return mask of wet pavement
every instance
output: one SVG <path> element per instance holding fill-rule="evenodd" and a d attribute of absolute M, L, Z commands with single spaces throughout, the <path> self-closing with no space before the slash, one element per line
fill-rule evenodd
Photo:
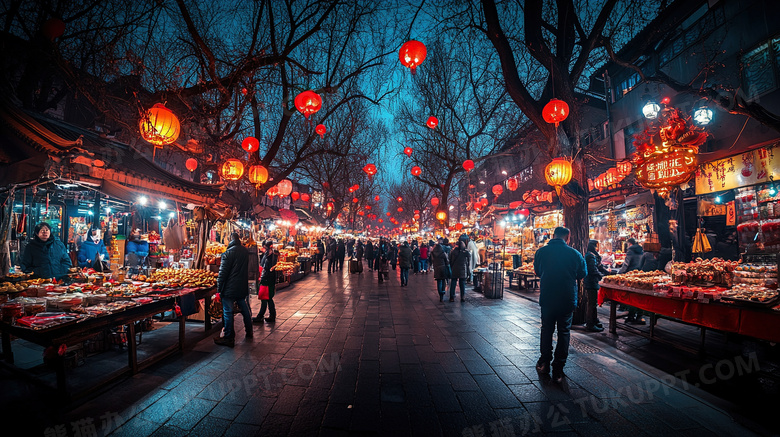
<path fill-rule="evenodd" d="M 235 348 L 216 346 L 209 336 L 190 343 L 184 352 L 119 383 L 98 396 L 67 412 L 47 411 L 44 435 L 156 435 L 305 435 L 428 435 L 491 436 L 528 435 L 631 435 L 738 435 L 769 434 L 773 431 L 738 413 L 738 407 L 703 390 L 684 375 L 671 375 L 631 354 L 627 345 L 643 341 L 620 332 L 620 341 L 605 333 L 595 334 L 573 331 L 566 381 L 559 385 L 536 373 L 534 366 L 538 358 L 539 310 L 532 293 L 524 297 L 505 292 L 503 301 L 487 299 L 467 287 L 466 302 L 439 302 L 432 275 L 410 275 L 408 287 L 400 287 L 397 271 L 383 285 L 366 269 L 362 275 L 313 273 L 276 294 L 277 322 L 253 327 L 254 339 L 248 340 L 238 319 Z M 758 365 L 748 353 L 717 361 L 712 367 L 714 378 L 732 378 L 756 371 Z M 3 399 L 23 385 L 2 372 Z M 685 353 L 666 348 L 668 355 L 686 357 Z M 252 301 L 253 310 L 259 309 L 259 301 Z"/>

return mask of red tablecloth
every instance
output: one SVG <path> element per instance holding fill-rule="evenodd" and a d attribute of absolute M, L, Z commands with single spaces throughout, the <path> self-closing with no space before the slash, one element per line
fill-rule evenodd
<path fill-rule="evenodd" d="M 614 289 L 602 286 L 599 291 L 599 304 L 606 300 L 613 301 L 635 307 L 642 310 L 681 320 L 685 322 L 726 332 L 731 332 L 769 341 L 780 342 L 780 312 L 761 308 L 755 308 L 719 303 L 703 303 L 699 301 L 648 295 L 630 291 Z"/>

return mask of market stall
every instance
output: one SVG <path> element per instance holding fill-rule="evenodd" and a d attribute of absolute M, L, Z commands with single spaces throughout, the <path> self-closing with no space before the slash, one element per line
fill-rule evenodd
<path fill-rule="evenodd" d="M 780 294 L 777 290 L 777 258 L 770 262 L 766 259 L 751 263 L 741 263 L 719 259 L 701 260 L 691 263 L 671 263 L 671 274 L 661 271 L 644 272 L 636 271 L 606 277 L 602 280 L 599 295 L 599 304 L 610 301 L 631 306 L 652 313 L 650 324 L 650 337 L 662 341 L 655 336 L 655 319 L 659 317 L 697 326 L 702 329 L 701 340 L 703 348 L 706 329 L 713 329 L 724 332 L 735 333 L 773 342 L 780 341 Z M 616 334 L 616 305 L 612 305 L 610 312 L 610 333 Z M 644 335 L 641 331 L 621 325 L 624 329 L 629 329 Z"/>

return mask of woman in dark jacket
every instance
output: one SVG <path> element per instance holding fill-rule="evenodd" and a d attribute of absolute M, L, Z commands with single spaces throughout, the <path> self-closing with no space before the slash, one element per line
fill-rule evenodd
<path fill-rule="evenodd" d="M 626 241 L 631 245 L 627 250 L 627 254 L 619 273 L 625 273 L 631 271 L 638 270 L 641 268 L 643 249 L 632 237 Z M 628 307 L 628 315 L 625 320 L 626 323 L 644 325 L 646 322 L 643 317 L 643 312 L 633 307 Z"/>
<path fill-rule="evenodd" d="M 456 284 L 459 284 L 460 290 L 460 298 L 461 302 L 465 302 L 465 283 L 469 276 L 471 258 L 471 254 L 466 248 L 466 243 L 462 240 L 458 240 L 457 245 L 452 251 L 449 256 L 451 271 L 450 296 L 449 301 L 454 303 L 455 299 L 455 292 Z"/>
<path fill-rule="evenodd" d="M 414 274 L 419 273 L 420 269 L 420 250 L 416 241 L 413 241 L 411 246 L 412 260 L 412 269 Z"/>
<path fill-rule="evenodd" d="M 365 250 L 365 257 L 368 262 L 369 270 L 369 271 L 373 271 L 374 257 L 374 248 L 373 243 L 369 240 L 366 245 Z"/>
<path fill-rule="evenodd" d="M 444 240 L 439 238 L 439 241 L 430 252 L 431 265 L 434 271 L 434 278 L 437 282 L 437 288 L 441 302 L 443 302 L 444 295 L 446 290 L 446 280 L 449 279 L 450 275 L 449 259 L 446 251 L 444 247 Z"/>
<path fill-rule="evenodd" d="M 364 245 L 363 245 L 362 241 L 358 241 L 356 245 L 355 252 L 355 256 L 356 260 L 362 263 L 362 259 L 364 255 L 365 251 Z"/>
<path fill-rule="evenodd" d="M 276 317 L 276 311 L 273 299 L 275 292 L 275 287 L 277 280 L 277 273 L 273 269 L 278 260 L 278 254 L 274 249 L 271 241 L 264 242 L 264 254 L 260 263 L 262 270 L 260 281 L 260 286 L 267 286 L 269 290 L 269 299 L 261 299 L 261 307 L 259 312 L 253 321 L 257 323 L 263 323 L 264 320 L 270 323 L 274 322 Z M 267 308 L 269 312 L 269 317 L 263 319 Z"/>
<path fill-rule="evenodd" d="M 28 273 L 33 273 L 35 277 L 48 279 L 53 278 L 60 278 L 68 274 L 68 270 L 72 267 L 72 263 L 65 246 L 61 241 L 51 234 L 51 228 L 48 223 L 42 222 L 35 226 L 33 238 L 27 243 L 22 256 L 20 264 L 23 272 Z"/>
<path fill-rule="evenodd" d="M 239 234 L 234 232 L 231 236 L 231 240 L 226 251 L 222 254 L 217 282 L 217 287 L 220 294 L 223 306 L 223 330 L 222 335 L 214 338 L 215 344 L 233 347 L 235 339 L 235 334 L 233 321 L 234 311 L 234 305 L 238 307 L 243 317 L 246 338 L 253 338 L 251 311 L 247 298 L 249 293 L 248 276 L 248 251 L 241 243 Z"/>
<path fill-rule="evenodd" d="M 400 268 L 400 272 L 401 286 L 408 286 L 409 269 L 411 268 L 413 259 L 411 247 L 410 249 L 408 242 L 404 242 L 399 250 L 398 260 L 398 264 Z"/>
<path fill-rule="evenodd" d="M 593 332 L 599 332 L 603 331 L 603 326 L 598 319 L 597 310 L 597 306 L 599 283 L 601 279 L 609 273 L 602 264 L 601 256 L 598 252 L 599 244 L 597 240 L 589 240 L 588 250 L 585 256 L 587 271 L 587 275 L 584 280 L 584 288 L 586 289 L 587 297 L 586 326 L 586 330 Z"/>

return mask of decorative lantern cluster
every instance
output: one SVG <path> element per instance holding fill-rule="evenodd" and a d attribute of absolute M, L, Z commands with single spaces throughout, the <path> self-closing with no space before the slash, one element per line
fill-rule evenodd
<path fill-rule="evenodd" d="M 145 113 L 139 122 L 139 128 L 142 138 L 157 147 L 161 147 L 173 143 L 178 139 L 181 130 L 178 118 L 168 109 L 164 105 L 157 103 Z"/>
<path fill-rule="evenodd" d="M 632 163 L 628 159 L 617 163 L 615 167 L 609 169 L 598 176 L 588 181 L 589 190 L 597 190 L 602 191 L 610 187 L 617 185 L 630 174 L 631 174 L 633 167 Z"/>
<path fill-rule="evenodd" d="M 370 178 L 377 174 L 377 169 L 375 165 L 373 164 L 368 164 L 363 167 L 363 170 L 369 177 Z"/>

